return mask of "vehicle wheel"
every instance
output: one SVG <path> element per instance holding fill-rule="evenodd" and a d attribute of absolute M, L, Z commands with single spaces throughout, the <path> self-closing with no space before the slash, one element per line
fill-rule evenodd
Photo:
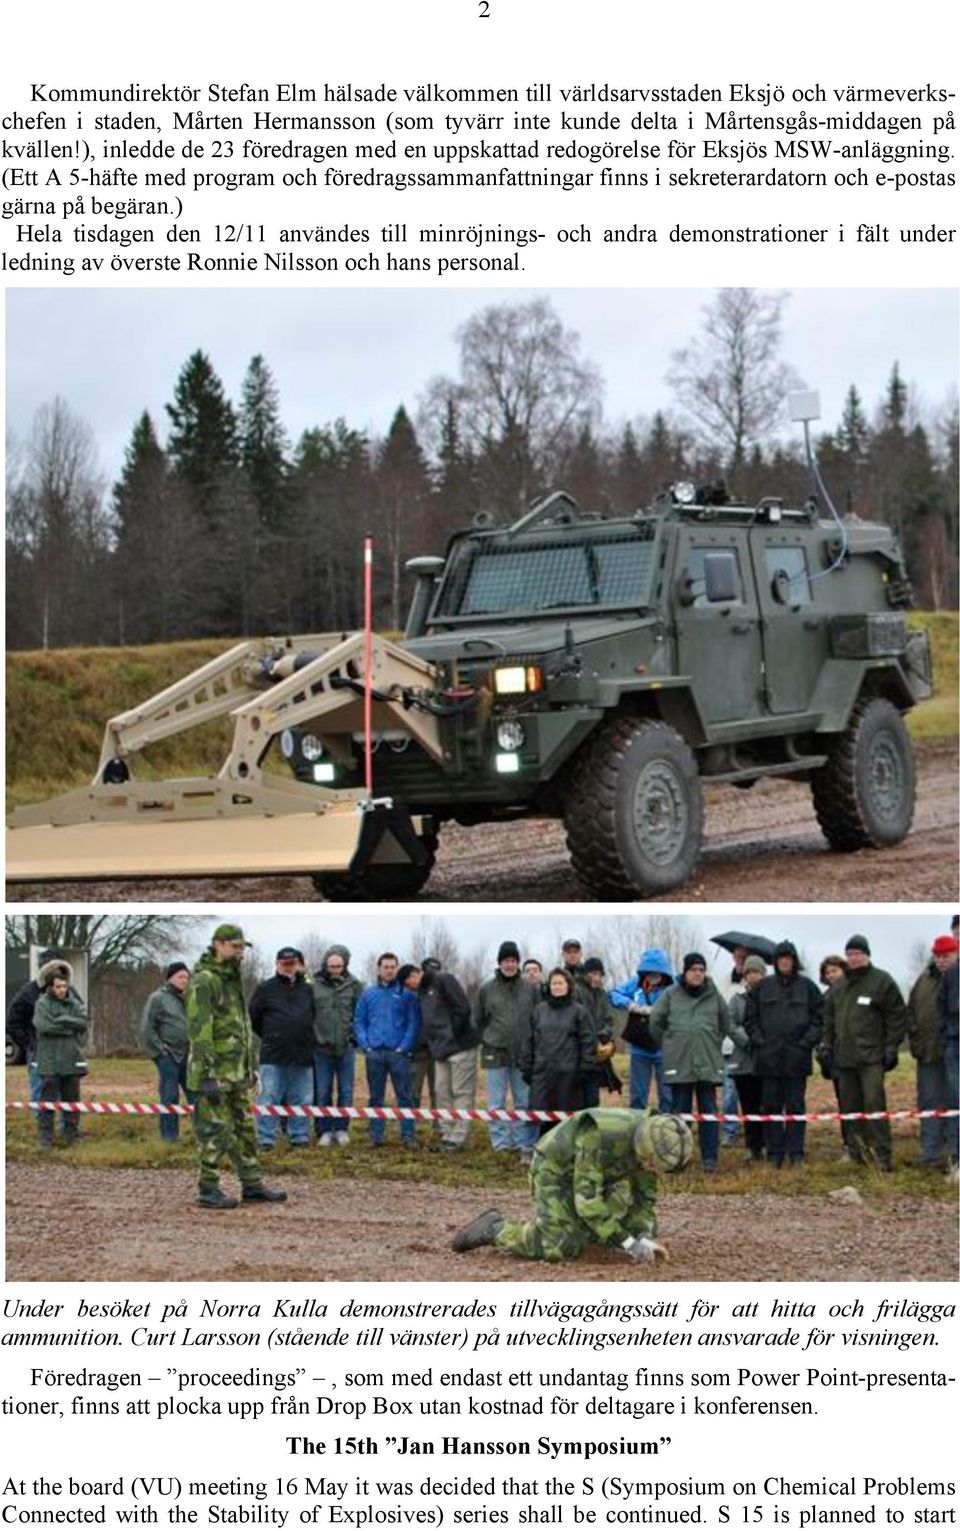
<path fill-rule="evenodd" d="M 573 765 L 564 799 L 564 821 L 570 855 L 577 875 L 597 898 L 635 897 L 667 891 L 688 881 L 698 858 L 702 835 L 703 806 L 700 780 L 694 754 L 677 731 L 656 720 L 620 717 L 603 726 L 582 750 Z"/>
<path fill-rule="evenodd" d="M 856 705 L 847 728 L 832 746 L 827 763 L 811 774 L 813 801 L 819 823 L 832 849 L 847 852 L 897 843 L 905 837 L 912 824 L 916 792 L 915 768 L 910 740 L 897 707 L 884 698 L 864 698 Z"/>
<path fill-rule="evenodd" d="M 422 838 L 422 843 L 427 851 L 427 859 L 421 866 L 410 863 L 372 864 L 362 876 L 356 878 L 344 873 L 326 873 L 314 875 L 313 881 L 317 890 L 327 902 L 371 902 L 397 900 L 413 897 L 427 884 L 435 863 L 437 835 Z"/>
<path fill-rule="evenodd" d="M 18 1043 L 8 1036 L 5 1040 L 5 1061 L 6 1065 L 11 1066 L 20 1064 L 25 1061 L 25 1056 L 22 1049 Z"/>

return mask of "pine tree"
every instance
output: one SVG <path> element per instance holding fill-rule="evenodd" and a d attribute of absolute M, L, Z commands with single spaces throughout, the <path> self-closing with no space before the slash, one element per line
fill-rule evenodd
<path fill-rule="evenodd" d="M 240 461 L 248 477 L 262 528 L 277 533 L 282 529 L 286 492 L 288 444 L 280 418 L 279 395 L 270 370 L 262 356 L 256 355 L 251 360 L 244 380 L 239 415 Z"/>
<path fill-rule="evenodd" d="M 899 433 L 904 430 L 908 401 L 907 388 L 899 374 L 899 364 L 895 360 L 888 384 L 883 409 L 883 422 L 886 429 Z"/>
<path fill-rule="evenodd" d="M 431 486 L 425 458 L 409 416 L 402 404 L 395 413 L 387 435 L 377 455 L 376 467 L 377 531 L 384 539 L 388 564 L 387 624 L 398 630 L 401 625 L 401 577 L 404 557 L 423 547 L 429 534 L 429 515 L 431 500 Z"/>
<path fill-rule="evenodd" d="M 855 386 L 851 385 L 846 395 L 841 422 L 836 434 L 836 442 L 839 450 L 847 456 L 854 467 L 859 467 L 865 461 L 869 438 L 869 429 L 862 407 L 860 396 Z"/>
<path fill-rule="evenodd" d="M 210 526 L 215 522 L 218 497 L 227 477 L 239 462 L 236 418 L 232 407 L 224 392 L 223 385 L 205 354 L 198 350 L 190 356 L 178 377 L 174 393 L 174 402 L 165 406 L 171 426 L 167 452 L 177 477 L 188 487 L 195 513 Z"/>
<path fill-rule="evenodd" d="M 145 410 L 134 425 L 121 476 L 113 488 L 113 508 L 115 524 L 115 548 L 113 560 L 117 642 L 156 642 L 172 636 L 169 623 L 169 593 L 175 582 L 170 580 L 165 568 L 166 554 L 179 561 L 179 551 L 169 547 L 169 467 L 149 414 Z"/>

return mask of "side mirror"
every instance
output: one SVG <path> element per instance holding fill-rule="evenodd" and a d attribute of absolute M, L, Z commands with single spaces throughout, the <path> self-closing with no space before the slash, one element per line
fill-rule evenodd
<path fill-rule="evenodd" d="M 736 557 L 732 552 L 720 551 L 704 554 L 704 580 L 706 597 L 709 603 L 728 603 L 738 601 L 740 593 Z"/>

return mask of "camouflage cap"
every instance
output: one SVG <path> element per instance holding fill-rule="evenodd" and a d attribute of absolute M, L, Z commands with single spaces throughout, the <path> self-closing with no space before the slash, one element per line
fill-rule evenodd
<path fill-rule="evenodd" d="M 252 946 L 251 942 L 245 940 L 242 928 L 235 924 L 229 923 L 223 923 L 214 930 L 212 937 L 212 941 L 235 942 L 241 943 L 246 946 Z"/>

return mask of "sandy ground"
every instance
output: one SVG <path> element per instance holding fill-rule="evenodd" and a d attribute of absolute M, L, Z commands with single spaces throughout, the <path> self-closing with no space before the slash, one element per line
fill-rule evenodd
<path fill-rule="evenodd" d="M 11 1281 L 126 1281 L 519 1280 L 637 1280 L 638 1270 L 615 1251 L 590 1250 L 573 1265 L 532 1267 L 488 1248 L 455 1257 L 447 1247 L 455 1228 L 490 1205 L 490 1192 L 373 1180 L 324 1182 L 284 1176 L 290 1200 L 282 1206 L 245 1205 L 232 1212 L 212 1213 L 194 1206 L 194 1177 L 185 1171 L 97 1170 L 47 1163 L 38 1165 L 8 1164 L 6 1278 Z M 660 1236 L 670 1249 L 670 1263 L 642 1275 L 641 1280 L 785 1280 L 902 1281 L 957 1280 L 956 1206 L 907 1196 L 849 1207 L 818 1196 L 755 1193 L 724 1196 L 672 1194 L 660 1198 Z M 523 1190 L 497 1193 L 499 1208 L 510 1216 L 525 1217 L 530 1203 Z M 44 1237 L 44 1230 L 62 1230 L 65 1206 L 72 1229 L 85 1231 L 83 1238 Z"/>
<path fill-rule="evenodd" d="M 907 841 L 891 848 L 840 855 L 830 851 L 815 820 L 808 786 L 775 780 L 763 781 L 747 792 L 731 788 L 708 788 L 704 851 L 693 881 L 655 901 L 828 901 L 874 902 L 955 900 L 959 896 L 957 864 L 958 829 L 957 750 L 952 746 L 922 746 L 918 749 L 919 777 L 915 826 Z M 417 902 L 510 900 L 579 901 L 589 897 L 571 871 L 561 824 L 550 820 L 526 820 L 507 825 L 444 826 L 436 870 Z M 308 877 L 251 877 L 240 880 L 225 878 L 9 885 L 6 896 L 13 901 L 197 900 L 310 901 L 319 898 Z"/>

